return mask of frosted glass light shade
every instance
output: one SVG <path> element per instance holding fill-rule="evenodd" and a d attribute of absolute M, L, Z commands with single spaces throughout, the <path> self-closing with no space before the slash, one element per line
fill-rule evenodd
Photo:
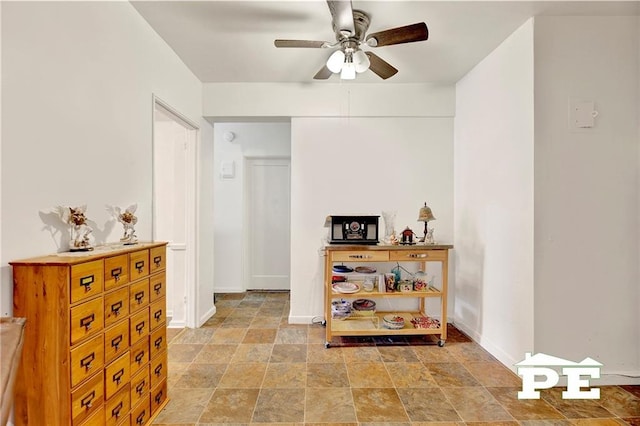
<path fill-rule="evenodd" d="M 341 50 L 337 50 L 331 55 L 327 61 L 326 65 L 329 70 L 334 73 L 340 72 L 343 66 L 345 58 L 345 54 Z"/>
<path fill-rule="evenodd" d="M 353 62 L 345 62 L 343 65 L 341 73 L 340 78 L 344 80 L 350 80 L 355 79 L 356 75 L 356 70 L 355 66 Z"/>
<path fill-rule="evenodd" d="M 364 72 L 369 69 L 370 61 L 367 55 L 361 50 L 357 50 L 353 55 L 353 62 L 355 66 L 355 70 L 358 74 Z"/>

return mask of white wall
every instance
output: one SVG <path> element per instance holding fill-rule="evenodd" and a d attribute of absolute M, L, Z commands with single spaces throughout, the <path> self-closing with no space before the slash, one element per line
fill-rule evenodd
<path fill-rule="evenodd" d="M 104 204 L 125 205 L 138 202 L 137 234 L 141 240 L 151 239 L 152 163 L 152 93 L 156 95 L 196 123 L 202 115 L 202 84 L 128 2 L 2 2 L 2 246 L 1 315 L 11 315 L 12 286 L 8 261 L 58 251 L 60 234 L 46 222 L 56 223 L 47 213 L 53 206 L 86 204 L 97 242 L 117 241 L 122 229 L 110 222 Z"/>
<path fill-rule="evenodd" d="M 197 155 L 199 163 L 197 180 L 198 184 L 199 203 L 197 216 L 197 279 L 198 285 L 196 298 L 197 326 L 201 325 L 216 312 L 216 308 L 213 304 L 214 290 L 214 223 L 211 219 L 214 213 L 214 130 L 212 125 L 203 118 L 199 121 L 200 131 L 200 138 Z"/>
<path fill-rule="evenodd" d="M 640 376 L 640 342 L 636 337 L 640 334 L 638 251 L 638 23 L 637 17 L 538 17 L 535 21 L 535 230 L 535 350 L 574 360 L 590 356 L 603 363 L 603 374 L 620 373 Z M 594 100 L 599 113 L 594 129 L 570 130 L 568 123 L 568 100 L 573 97 Z M 630 379 L 617 376 L 607 377 L 619 383 Z"/>
<path fill-rule="evenodd" d="M 453 239 L 453 174 L 452 170 L 453 158 L 452 142 L 453 134 L 453 119 L 449 117 L 435 118 L 386 118 L 292 118 L 291 129 L 292 186 L 291 203 L 291 309 L 289 321 L 295 323 L 310 322 L 314 316 L 323 316 L 323 258 L 318 254 L 327 231 L 323 226 L 327 215 L 354 214 L 380 215 L 383 210 L 397 210 L 396 228 L 401 229 L 408 225 L 418 233 L 423 227 L 416 221 L 420 207 L 426 200 L 438 220 L 431 222 L 435 229 L 435 237 L 439 242 L 450 243 Z"/>
<path fill-rule="evenodd" d="M 455 324 L 507 365 L 520 361 L 526 352 L 533 349 L 533 140 L 533 23 L 531 19 L 517 30 L 456 84 L 456 108 L 454 146 L 454 175 L 455 281 L 456 291 Z"/>
<path fill-rule="evenodd" d="M 291 143 L 290 124 L 286 122 L 282 123 L 237 123 L 215 123 L 213 145 L 213 172 L 210 177 L 215 200 L 213 211 L 213 228 L 215 247 L 213 259 L 214 265 L 214 284 L 216 292 L 244 292 L 243 271 L 243 248 L 245 232 L 244 225 L 244 162 L 246 157 L 290 157 Z M 235 177 L 222 179 L 220 175 L 222 162 L 233 162 L 235 167 Z M 226 141 L 223 136 L 227 132 L 233 132 L 236 138 L 231 142 Z"/>

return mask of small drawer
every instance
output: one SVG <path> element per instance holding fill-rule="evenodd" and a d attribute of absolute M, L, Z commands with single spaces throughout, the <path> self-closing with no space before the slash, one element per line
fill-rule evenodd
<path fill-rule="evenodd" d="M 104 274 L 104 284 L 105 290 L 111 289 L 129 282 L 129 258 L 127 254 L 110 257 L 105 259 Z"/>
<path fill-rule="evenodd" d="M 167 381 L 165 380 L 152 389 L 151 394 L 151 414 L 154 415 L 162 406 L 164 402 L 167 398 Z"/>
<path fill-rule="evenodd" d="M 166 277 L 164 272 L 161 272 L 150 277 L 150 301 L 152 302 L 166 295 Z"/>
<path fill-rule="evenodd" d="M 150 400 L 148 392 L 140 402 L 132 409 L 130 419 L 130 425 L 135 426 L 140 426 L 145 424 L 150 418 Z"/>
<path fill-rule="evenodd" d="M 100 293 L 103 291 L 103 260 L 98 260 L 96 261 L 89 262 L 71 266 L 71 281 L 70 302 L 75 303 Z"/>
<path fill-rule="evenodd" d="M 155 388 L 159 383 L 167 378 L 167 353 L 165 352 L 151 360 L 150 367 L 150 384 L 151 388 Z"/>
<path fill-rule="evenodd" d="M 131 399 L 131 405 L 137 405 L 140 400 L 144 398 L 148 398 L 149 394 L 150 389 L 149 382 L 149 369 L 147 364 L 146 366 L 133 376 L 131 380 L 131 387 L 130 391 Z"/>
<path fill-rule="evenodd" d="M 115 323 L 129 314 L 129 287 L 123 287 L 110 293 L 104 293 L 104 303 L 105 327 Z"/>
<path fill-rule="evenodd" d="M 129 349 L 129 319 L 124 319 L 109 329 L 105 330 L 104 337 L 105 361 L 107 363 L 121 355 Z"/>
<path fill-rule="evenodd" d="M 363 250 L 364 251 L 336 251 L 332 252 L 332 261 L 361 262 L 370 262 L 389 261 L 389 252 L 384 250 L 380 251 L 374 250 L 367 251 Z"/>
<path fill-rule="evenodd" d="M 396 251 L 391 251 L 389 261 L 442 261 L 446 259 L 447 255 L 447 250 L 398 250 Z"/>
<path fill-rule="evenodd" d="M 130 277 L 130 281 L 134 281 L 139 278 L 146 277 L 149 273 L 149 250 L 141 250 L 129 254 L 129 264 L 130 266 L 129 271 Z"/>
<path fill-rule="evenodd" d="M 152 332 L 150 338 L 150 352 L 151 358 L 155 358 L 159 354 L 167 349 L 166 330 L 167 330 L 165 326 L 162 326 L 153 331 Z"/>
<path fill-rule="evenodd" d="M 130 401 L 130 386 L 128 383 L 111 398 L 105 402 L 105 422 L 106 426 L 116 426 L 129 421 Z"/>
<path fill-rule="evenodd" d="M 71 393 L 71 406 L 72 424 L 75 426 L 79 424 L 101 408 L 104 394 L 103 388 L 103 376 L 101 373 L 96 375 L 85 384 Z"/>
<path fill-rule="evenodd" d="M 149 343 L 148 336 L 145 336 L 131 348 L 130 355 L 131 373 L 134 374 L 141 368 L 146 365 L 150 358 Z"/>
<path fill-rule="evenodd" d="M 103 329 L 103 298 L 99 297 L 71 308 L 71 346 L 84 338 L 99 332 Z"/>
<path fill-rule="evenodd" d="M 110 398 L 114 395 L 129 382 L 130 374 L 130 369 L 129 354 L 125 352 L 124 354 L 107 366 L 104 371 L 105 379 L 105 395 L 106 399 Z"/>
<path fill-rule="evenodd" d="M 74 348 L 70 351 L 71 367 L 71 386 L 74 387 L 99 370 L 104 366 L 104 349 L 102 336 L 98 336 Z"/>
<path fill-rule="evenodd" d="M 130 345 L 132 346 L 143 338 L 148 336 L 150 328 L 149 327 L 149 312 L 148 307 L 138 312 L 131 315 L 130 318 Z"/>
<path fill-rule="evenodd" d="M 150 314 L 151 330 L 155 329 L 159 326 L 166 326 L 166 302 L 165 298 L 161 298 L 152 303 L 150 307 Z"/>
<path fill-rule="evenodd" d="M 150 273 L 153 273 L 157 271 L 165 269 L 166 265 L 166 252 L 165 246 L 160 247 L 150 248 Z"/>
<path fill-rule="evenodd" d="M 100 405 L 100 406 L 92 416 L 83 423 L 82 422 L 82 426 L 104 426 L 104 415 L 105 417 L 104 409 L 104 405 Z"/>
<path fill-rule="evenodd" d="M 145 279 L 131 284 L 129 288 L 130 308 L 131 312 L 134 312 L 143 307 L 147 306 L 149 303 L 149 279 Z"/>

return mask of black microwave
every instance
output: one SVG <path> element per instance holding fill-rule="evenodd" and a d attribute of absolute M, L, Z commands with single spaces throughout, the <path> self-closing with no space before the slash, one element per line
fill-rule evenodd
<path fill-rule="evenodd" d="M 357 244 L 374 245 L 379 243 L 379 216 L 330 216 L 331 220 L 330 229 L 330 244 Z"/>

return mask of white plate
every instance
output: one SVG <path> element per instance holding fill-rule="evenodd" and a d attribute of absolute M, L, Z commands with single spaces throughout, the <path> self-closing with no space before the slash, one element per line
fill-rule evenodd
<path fill-rule="evenodd" d="M 360 286 L 358 284 L 350 282 L 339 282 L 341 283 L 336 283 L 332 286 L 334 290 L 340 293 L 349 294 L 356 293 L 360 290 Z"/>

